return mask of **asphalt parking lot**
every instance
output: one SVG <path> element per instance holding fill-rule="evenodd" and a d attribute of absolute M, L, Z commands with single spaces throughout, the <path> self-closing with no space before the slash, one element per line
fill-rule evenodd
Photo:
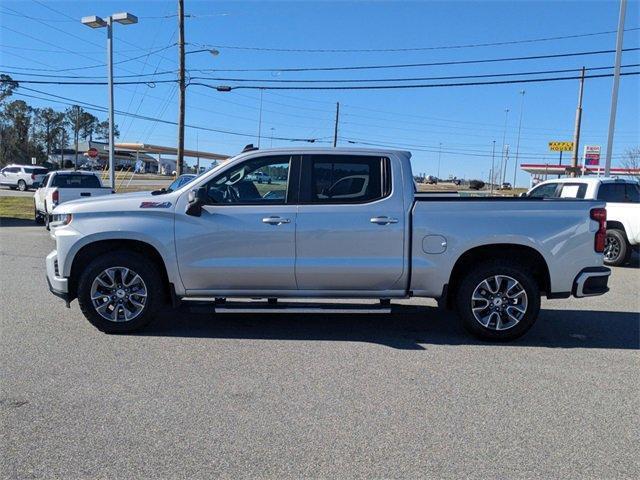
<path fill-rule="evenodd" d="M 19 220 L 0 227 L 1 344 L 1 461 L 3 478 L 380 478 L 637 478 L 640 474 L 640 355 L 640 269 L 633 267 L 615 268 L 610 284 L 612 291 L 600 298 L 545 301 L 540 319 L 526 337 L 512 344 L 494 345 L 471 340 L 458 326 L 455 317 L 437 309 L 432 301 L 413 302 L 423 307 L 413 314 L 384 316 L 217 315 L 167 314 L 141 335 L 109 336 L 96 331 L 83 317 L 74 301 L 70 310 L 48 292 L 44 272 L 44 257 L 54 246 L 44 229 Z"/>

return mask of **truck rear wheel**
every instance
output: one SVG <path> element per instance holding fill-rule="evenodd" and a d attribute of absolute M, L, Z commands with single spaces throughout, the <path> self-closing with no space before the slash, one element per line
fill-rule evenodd
<path fill-rule="evenodd" d="M 619 266 L 623 264 L 627 261 L 630 251 L 627 239 L 624 231 L 617 229 L 607 229 L 606 234 L 604 257 L 604 264 L 611 266 Z"/>
<path fill-rule="evenodd" d="M 147 325 L 154 317 L 162 301 L 162 277 L 157 267 L 139 254 L 126 251 L 117 251 L 104 254 L 91 261 L 80 277 L 78 285 L 78 302 L 85 317 L 97 328 L 106 333 L 124 333 L 136 331 Z"/>
<path fill-rule="evenodd" d="M 40 225 L 44 224 L 44 219 L 42 215 L 40 213 L 34 205 L 34 220 L 36 224 Z"/>
<path fill-rule="evenodd" d="M 494 341 L 504 341 L 516 339 L 528 331 L 537 319 L 540 308 L 540 290 L 529 269 L 525 266 L 505 259 L 483 263 L 470 270 L 462 280 L 456 293 L 456 305 L 458 314 L 465 329 L 480 339 Z"/>

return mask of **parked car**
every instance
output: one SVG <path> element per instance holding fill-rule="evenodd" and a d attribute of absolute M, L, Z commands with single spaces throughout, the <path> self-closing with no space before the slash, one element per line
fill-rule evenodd
<path fill-rule="evenodd" d="M 481 190 L 483 187 L 484 189 L 485 184 L 483 181 L 479 180 L 471 180 L 469 183 L 469 188 L 473 190 Z"/>
<path fill-rule="evenodd" d="M 430 184 L 437 184 L 438 182 L 438 181 L 437 177 L 430 175 L 426 177 L 425 182 L 425 183 Z"/>
<path fill-rule="evenodd" d="M 193 174 L 182 174 L 175 179 L 166 189 L 168 191 L 173 191 L 177 190 L 197 177 L 197 175 Z"/>
<path fill-rule="evenodd" d="M 324 307 L 277 303 L 282 298 L 362 298 L 381 300 L 375 311 L 388 313 L 390 298 L 435 297 L 441 305 L 456 309 L 465 328 L 482 339 L 509 340 L 524 334 L 538 317 L 541 295 L 550 298 L 584 297 L 606 293 L 610 269 L 602 265 L 605 235 L 604 201 L 543 200 L 523 198 L 437 196 L 415 192 L 409 152 L 367 149 L 300 149 L 274 152 L 251 149 L 173 192 L 116 195 L 62 204 L 54 209 L 56 249 L 45 258 L 50 289 L 68 303 L 77 298 L 81 311 L 92 324 L 104 332 L 130 332 L 146 326 L 165 305 L 204 303 L 211 310 L 233 311 L 237 304 L 215 301 L 225 297 L 270 298 L 269 304 L 241 302 L 240 310 L 274 308 L 316 311 Z M 266 166 L 290 173 L 287 180 L 262 196 L 252 173 Z"/>
<path fill-rule="evenodd" d="M 251 181 L 255 181 L 260 184 L 266 183 L 267 184 L 271 184 L 272 180 L 271 176 L 268 175 L 263 172 L 259 171 L 250 174 L 249 178 Z"/>
<path fill-rule="evenodd" d="M 7 166 L 0 171 L 0 185 L 8 186 L 11 189 L 17 189 L 21 191 L 25 191 L 29 189 L 37 188 L 48 171 L 46 168 L 35 166 L 13 164 Z"/>
<path fill-rule="evenodd" d="M 110 194 L 114 192 L 109 188 L 103 187 L 99 175 L 93 172 L 79 171 L 55 171 L 46 175 L 42 183 L 41 187 L 37 189 L 34 195 L 34 218 L 36 223 L 40 224 L 44 223 L 48 229 L 52 213 L 55 207 L 63 203 L 73 200 L 84 198 L 93 198 Z"/>
<path fill-rule="evenodd" d="M 500 187 L 500 190 L 510 190 L 512 189 L 512 185 L 508 182 L 503 182 Z"/>
<path fill-rule="evenodd" d="M 604 258 L 605 264 L 617 266 L 623 264 L 628 260 L 632 250 L 640 249 L 640 184 L 634 180 L 599 177 L 580 177 L 549 180 L 539 183 L 525 195 L 532 198 L 565 198 L 597 200 L 606 202 L 607 218 L 606 226 L 607 230 Z"/>

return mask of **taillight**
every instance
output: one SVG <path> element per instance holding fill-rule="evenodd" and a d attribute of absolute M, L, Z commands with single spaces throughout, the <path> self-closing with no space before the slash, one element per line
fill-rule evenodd
<path fill-rule="evenodd" d="M 590 210 L 590 218 L 598 222 L 599 223 L 599 227 L 595 235 L 594 248 L 596 252 L 600 253 L 604 252 L 605 247 L 606 235 L 606 208 L 595 208 Z"/>
<path fill-rule="evenodd" d="M 35 174 L 31 174 L 31 179 L 34 180 L 35 180 Z"/>
<path fill-rule="evenodd" d="M 54 192 L 52 194 L 52 201 L 57 204 L 59 200 L 59 192 L 58 190 L 54 190 Z"/>

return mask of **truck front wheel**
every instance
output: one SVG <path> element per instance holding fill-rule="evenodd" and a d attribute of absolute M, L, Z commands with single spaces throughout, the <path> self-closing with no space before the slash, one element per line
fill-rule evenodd
<path fill-rule="evenodd" d="M 81 275 L 78 284 L 78 302 L 85 317 L 97 328 L 106 333 L 124 333 L 136 331 L 147 325 L 154 317 L 162 301 L 162 292 L 161 275 L 156 266 L 137 253 L 125 251 L 117 251 L 104 254 L 91 261 Z"/>
<path fill-rule="evenodd" d="M 484 340 L 497 341 L 504 341 L 516 339 L 528 331 L 537 319 L 540 308 L 540 290 L 532 274 L 527 267 L 505 259 L 483 263 L 471 269 L 461 281 L 456 294 L 456 307 L 464 328 L 477 337 Z"/>

